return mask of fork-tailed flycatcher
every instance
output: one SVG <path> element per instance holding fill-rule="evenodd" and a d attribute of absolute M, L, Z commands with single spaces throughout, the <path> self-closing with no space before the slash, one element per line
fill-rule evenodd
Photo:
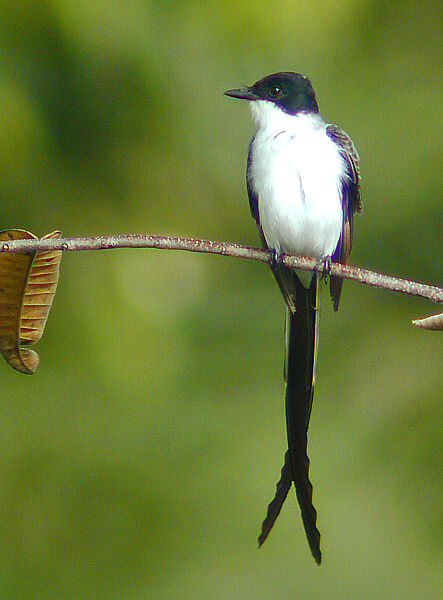
<path fill-rule="evenodd" d="M 248 100 L 257 129 L 250 143 L 247 164 L 247 187 L 251 212 L 256 222 L 263 246 L 273 251 L 274 257 L 271 268 L 287 305 L 285 378 L 286 382 L 286 413 L 288 448 L 274 500 L 270 503 L 259 540 L 259 546 L 264 542 L 276 519 L 293 481 L 309 546 L 317 563 L 321 563 L 320 534 L 316 525 L 316 511 L 312 503 L 312 486 L 309 479 L 309 460 L 307 454 L 307 435 L 312 403 L 314 386 L 320 293 L 320 282 L 318 273 L 296 272 L 281 263 L 282 254 L 299 255 L 345 263 L 350 255 L 352 242 L 353 214 L 361 211 L 359 157 L 354 145 L 346 133 L 335 125 L 326 123 L 320 115 L 314 91 L 309 79 L 297 73 L 283 72 L 270 75 L 250 86 L 226 91 L 227 96 Z M 330 292 L 334 310 L 338 309 L 342 280 L 330 276 Z"/>

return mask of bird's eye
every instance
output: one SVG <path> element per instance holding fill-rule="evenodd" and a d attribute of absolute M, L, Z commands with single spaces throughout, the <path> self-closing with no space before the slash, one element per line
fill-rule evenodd
<path fill-rule="evenodd" d="M 269 96 L 273 99 L 275 99 L 280 96 L 281 92 L 281 88 L 277 86 L 272 86 L 269 90 Z"/>

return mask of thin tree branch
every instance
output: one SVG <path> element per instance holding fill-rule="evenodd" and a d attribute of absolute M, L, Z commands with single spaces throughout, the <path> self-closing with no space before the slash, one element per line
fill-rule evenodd
<path fill-rule="evenodd" d="M 15 240 L 0 244 L 0 252 L 24 253 L 37 251 L 58 250 L 74 252 L 88 250 L 99 250 L 119 248 L 150 248 L 180 250 L 208 253 L 260 261 L 269 264 L 272 259 L 272 253 L 265 250 L 231 243 L 189 238 L 139 234 L 130 235 L 116 235 L 82 238 L 78 238 L 30 240 Z M 352 280 L 372 286 L 421 297 L 439 303 L 443 303 L 443 289 L 438 287 L 382 274 L 352 266 L 332 262 L 329 273 L 335 276 Z M 314 258 L 283 255 L 283 262 L 286 266 L 307 270 L 313 270 L 324 273 L 329 269 L 324 262 Z"/>

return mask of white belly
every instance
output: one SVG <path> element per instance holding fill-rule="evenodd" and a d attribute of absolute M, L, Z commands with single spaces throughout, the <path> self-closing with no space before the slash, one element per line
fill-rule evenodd
<path fill-rule="evenodd" d="M 342 208 L 341 193 L 343 181 L 346 175 L 344 162 L 334 143 L 326 134 L 325 125 L 322 121 L 314 121 L 306 115 L 302 114 L 294 118 L 294 125 L 277 134 L 268 130 L 258 131 L 252 146 L 251 180 L 258 199 L 260 223 L 268 246 L 282 252 L 322 258 L 333 254 L 340 238 L 342 223 Z"/>

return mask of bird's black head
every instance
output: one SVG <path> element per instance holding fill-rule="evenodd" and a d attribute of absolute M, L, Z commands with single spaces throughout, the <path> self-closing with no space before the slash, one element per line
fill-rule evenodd
<path fill-rule="evenodd" d="M 268 101 L 273 103 L 289 114 L 296 114 L 302 112 L 318 113 L 318 107 L 313 88 L 311 83 L 308 78 L 298 73 L 286 72 L 282 72 L 269 75 L 258 81 L 250 87 L 235 89 L 226 91 L 225 94 L 232 97 L 253 101 L 260 100 Z"/>

